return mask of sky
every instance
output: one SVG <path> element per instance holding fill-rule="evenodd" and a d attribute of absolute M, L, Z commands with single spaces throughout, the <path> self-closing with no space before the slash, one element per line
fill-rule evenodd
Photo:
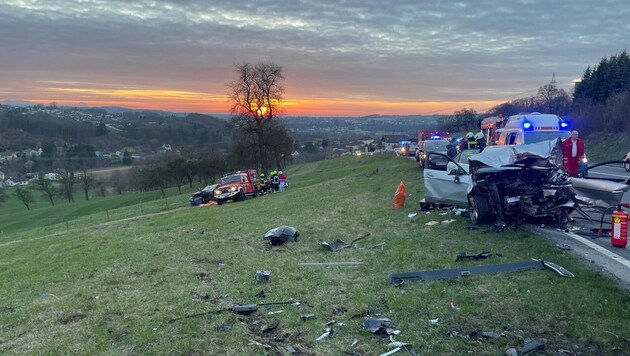
<path fill-rule="evenodd" d="M 558 87 L 571 93 L 574 84 L 588 66 L 595 66 L 603 58 L 618 54 L 630 47 L 630 2 L 626 0 L 472 0 L 466 1 L 426 0 L 290 0 L 230 1 L 164 0 L 1 0 L 0 5 L 0 104 L 22 100 L 42 104 L 105 106 L 111 105 L 182 112 L 228 113 L 227 84 L 236 78 L 235 66 L 244 63 L 272 62 L 282 67 L 285 80 L 284 113 L 291 116 L 335 116 L 448 114 L 463 108 L 472 108 L 481 112 L 506 101 L 535 95 L 539 87 L 549 84 L 554 74 Z"/>

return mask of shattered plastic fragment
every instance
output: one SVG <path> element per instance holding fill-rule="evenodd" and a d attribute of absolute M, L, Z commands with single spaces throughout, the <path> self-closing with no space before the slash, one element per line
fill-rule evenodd
<path fill-rule="evenodd" d="M 438 324 L 439 322 L 439 318 L 435 318 L 437 319 L 431 319 L 429 320 L 430 324 Z"/>
<path fill-rule="evenodd" d="M 398 347 L 388 352 L 381 354 L 379 355 L 382 356 L 388 356 L 393 354 L 401 350 L 401 347 Z"/>
<path fill-rule="evenodd" d="M 297 242 L 300 232 L 294 227 L 283 225 L 268 231 L 264 236 L 264 238 L 270 240 L 272 245 L 282 245 L 288 243 Z"/>
<path fill-rule="evenodd" d="M 437 221 L 430 221 L 424 224 L 427 226 L 433 226 L 439 224 L 439 222 Z"/>

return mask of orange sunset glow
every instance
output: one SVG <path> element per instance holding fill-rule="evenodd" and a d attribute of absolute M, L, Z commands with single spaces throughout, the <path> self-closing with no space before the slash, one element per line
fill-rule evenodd
<path fill-rule="evenodd" d="M 26 99 L 31 102 L 46 105 L 53 103 L 64 106 L 120 106 L 135 109 L 149 109 L 179 112 L 224 113 L 229 110 L 229 103 L 227 97 L 216 94 L 209 93 L 175 90 L 133 89 L 55 88 L 46 89 L 40 96 Z M 428 102 L 392 101 L 334 98 L 296 98 L 287 96 L 282 103 L 283 114 L 290 116 L 362 116 L 375 114 L 386 115 L 451 114 L 455 111 L 465 107 L 474 109 L 481 112 L 501 103 L 503 101 L 480 101 L 476 102 L 466 101 L 434 101 Z"/>

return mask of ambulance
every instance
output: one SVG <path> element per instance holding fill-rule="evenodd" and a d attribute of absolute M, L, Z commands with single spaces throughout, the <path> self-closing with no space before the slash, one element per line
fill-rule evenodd
<path fill-rule="evenodd" d="M 495 137 L 494 145 L 515 145 L 535 143 L 555 139 L 559 137 L 563 140 L 571 136 L 570 123 L 558 116 L 553 114 L 542 114 L 538 112 L 532 112 L 534 113 L 514 115 L 509 117 L 502 128 L 497 128 L 493 136 Z"/>

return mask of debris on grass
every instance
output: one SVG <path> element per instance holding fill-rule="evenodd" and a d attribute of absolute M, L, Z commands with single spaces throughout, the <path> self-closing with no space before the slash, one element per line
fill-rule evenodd
<path fill-rule="evenodd" d="M 525 344 L 519 349 L 514 348 L 510 348 L 506 351 L 505 355 L 510 356 L 514 356 L 523 355 L 535 351 L 540 351 L 545 349 L 545 344 L 544 340 L 525 340 Z"/>
<path fill-rule="evenodd" d="M 276 311 L 271 311 L 266 314 L 270 315 L 282 313 L 285 311 L 283 310 L 280 310 Z"/>
<path fill-rule="evenodd" d="M 452 300 L 450 303 L 451 308 L 456 310 L 460 310 L 460 308 L 456 306 L 456 305 Z"/>
<path fill-rule="evenodd" d="M 372 333 L 378 335 L 397 335 L 401 332 L 395 328 L 395 324 L 388 318 L 377 318 L 379 319 L 371 318 L 366 318 L 363 323 L 362 326 Z"/>
<path fill-rule="evenodd" d="M 271 278 L 271 271 L 257 270 L 256 273 L 255 278 L 256 284 L 265 282 L 269 282 Z"/>
<path fill-rule="evenodd" d="M 392 284 L 398 286 L 407 281 L 423 281 L 467 277 L 471 275 L 478 274 L 504 273 L 511 272 L 519 272 L 531 270 L 540 270 L 548 268 L 553 270 L 564 277 L 575 277 L 572 273 L 564 268 L 552 262 L 539 259 L 533 259 L 529 261 L 501 264 L 478 266 L 471 266 L 462 268 L 431 270 L 425 271 L 401 273 L 391 274 L 387 276 L 387 281 Z"/>
<path fill-rule="evenodd" d="M 460 252 L 456 258 L 456 262 L 459 261 L 463 261 L 467 259 L 471 259 L 478 260 L 487 258 L 493 255 L 490 251 L 485 251 L 477 254 L 468 254 L 465 252 Z"/>
<path fill-rule="evenodd" d="M 316 341 L 320 341 L 326 338 L 330 338 L 334 337 L 337 333 L 332 327 L 328 327 L 325 332 L 316 339 Z"/>
<path fill-rule="evenodd" d="M 373 248 L 381 247 L 381 250 L 385 244 L 385 242 L 383 242 L 378 244 L 367 246 L 366 249 L 375 249 Z"/>
<path fill-rule="evenodd" d="M 387 352 L 379 355 L 382 356 L 388 356 L 393 354 L 396 353 L 402 349 L 402 347 L 398 347 L 388 352 Z"/>
<path fill-rule="evenodd" d="M 427 226 L 433 226 L 439 224 L 439 222 L 437 221 L 430 221 L 424 224 Z"/>
<path fill-rule="evenodd" d="M 299 237 L 300 233 L 295 227 L 283 225 L 276 228 L 269 230 L 264 236 L 264 238 L 270 240 L 271 245 L 283 245 L 289 243 L 297 242 Z"/>
<path fill-rule="evenodd" d="M 307 320 L 311 320 L 316 319 L 316 315 L 312 313 L 307 314 L 301 315 L 302 320 L 306 321 Z"/>
<path fill-rule="evenodd" d="M 252 345 L 264 347 L 264 348 L 269 349 L 273 347 L 267 344 L 264 344 L 254 340 L 251 340 L 250 338 L 248 346 L 249 345 Z"/>
<path fill-rule="evenodd" d="M 368 231 L 360 236 L 351 241 L 350 243 L 346 243 L 344 240 L 338 239 L 336 241 L 332 242 L 319 241 L 320 246 L 321 246 L 330 251 L 337 251 L 345 248 L 356 247 L 355 244 L 359 241 L 371 235 Z"/>
<path fill-rule="evenodd" d="M 245 305 L 239 305 L 235 306 L 232 310 L 233 313 L 241 315 L 247 315 L 253 313 L 258 310 L 257 309 L 257 305 L 255 304 L 249 304 Z"/>
<path fill-rule="evenodd" d="M 357 262 L 352 261 L 348 262 L 324 262 L 320 263 L 308 262 L 299 263 L 300 266 L 307 267 L 317 267 L 338 266 L 351 266 L 360 265 L 363 263 L 361 262 Z"/>
<path fill-rule="evenodd" d="M 437 319 L 431 319 L 430 318 L 429 323 L 433 325 L 437 325 L 439 322 L 439 318 L 435 318 Z"/>

